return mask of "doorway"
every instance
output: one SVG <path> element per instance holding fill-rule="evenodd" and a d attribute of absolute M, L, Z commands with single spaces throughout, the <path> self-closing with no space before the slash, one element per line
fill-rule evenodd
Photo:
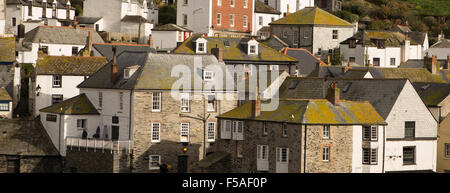
<path fill-rule="evenodd" d="M 111 129 L 111 138 L 114 142 L 114 140 L 118 140 L 119 138 L 119 126 L 112 126 Z"/>
<path fill-rule="evenodd" d="M 188 156 L 178 156 L 178 173 L 185 173 L 187 172 L 188 160 Z"/>

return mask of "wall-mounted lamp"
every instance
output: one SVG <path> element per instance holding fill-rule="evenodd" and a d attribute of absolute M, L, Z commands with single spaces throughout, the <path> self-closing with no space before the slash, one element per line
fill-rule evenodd
<path fill-rule="evenodd" d="M 35 90 L 37 95 L 38 96 L 39 96 L 41 89 L 40 85 L 38 85 Z"/>

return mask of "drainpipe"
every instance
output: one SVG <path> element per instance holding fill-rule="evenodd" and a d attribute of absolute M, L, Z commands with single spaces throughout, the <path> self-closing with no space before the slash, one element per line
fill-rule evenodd
<path fill-rule="evenodd" d="M 382 162 L 383 160 L 382 167 L 382 173 L 385 173 L 385 149 L 386 151 L 385 143 L 386 139 L 385 134 L 386 127 L 384 124 L 383 129 L 383 158 Z"/>
<path fill-rule="evenodd" d="M 134 89 L 130 90 L 130 99 L 129 108 L 130 106 L 129 115 L 129 143 L 132 143 L 131 130 L 132 124 L 131 126 L 132 122 L 132 106 L 133 108 L 132 102 L 133 90 Z M 130 156 L 130 173 L 134 172 L 133 171 L 133 155 L 131 147 L 129 150 Z M 131 145 L 132 144 L 129 144 L 129 148 Z"/>
<path fill-rule="evenodd" d="M 304 169 L 303 173 L 306 173 L 306 144 L 307 144 L 306 142 L 307 138 L 306 133 L 307 135 L 307 127 L 305 124 L 304 129 Z"/>

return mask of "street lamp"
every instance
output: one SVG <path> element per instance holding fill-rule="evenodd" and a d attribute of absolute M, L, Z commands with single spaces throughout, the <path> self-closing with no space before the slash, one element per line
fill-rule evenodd
<path fill-rule="evenodd" d="M 38 85 L 35 90 L 37 94 L 37 96 L 39 96 L 41 89 L 40 85 Z"/>

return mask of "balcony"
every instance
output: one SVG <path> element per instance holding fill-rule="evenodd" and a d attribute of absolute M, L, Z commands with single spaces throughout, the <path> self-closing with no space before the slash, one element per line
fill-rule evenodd
<path fill-rule="evenodd" d="M 67 149 L 71 149 L 70 150 L 78 148 L 78 150 L 84 150 L 88 151 L 88 149 L 93 149 L 94 152 L 99 151 L 103 152 L 108 151 L 112 153 L 115 151 L 120 152 L 120 151 L 125 149 L 129 153 L 131 151 L 132 145 L 132 141 L 130 140 L 125 140 L 119 141 L 121 140 L 98 139 L 88 138 L 89 139 L 84 139 L 76 137 L 67 137 L 66 139 L 66 143 Z"/>

